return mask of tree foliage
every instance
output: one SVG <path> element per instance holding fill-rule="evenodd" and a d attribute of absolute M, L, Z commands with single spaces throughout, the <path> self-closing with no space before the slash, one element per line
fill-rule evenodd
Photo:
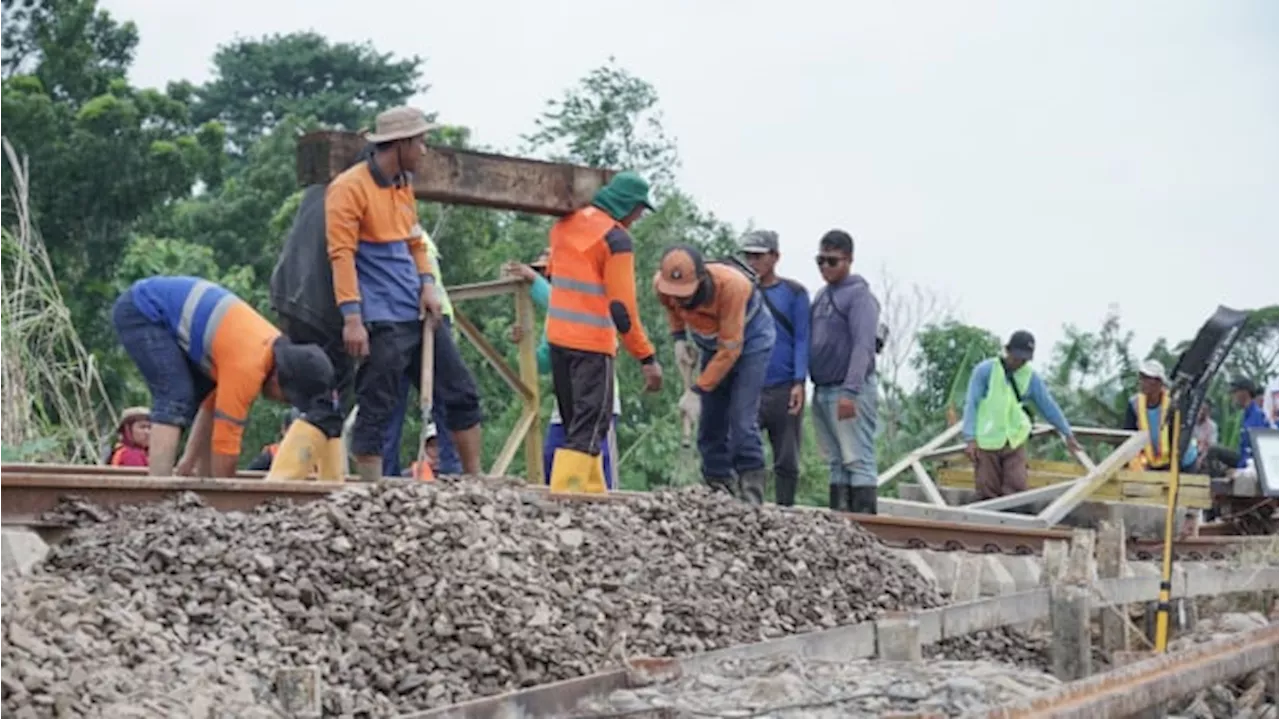
<path fill-rule="evenodd" d="M 133 23 L 118 21 L 91 0 L 3 0 L 3 132 L 31 166 L 30 218 L 39 227 L 69 315 L 116 406 L 146 402 L 145 387 L 111 333 L 108 312 L 116 294 L 136 279 L 155 274 L 194 274 L 224 283 L 270 318 L 266 283 L 299 202 L 294 156 L 297 137 L 318 127 L 366 127 L 377 112 L 427 91 L 420 57 L 396 58 L 365 44 L 337 43 L 311 32 L 233 40 L 214 53 L 214 78 L 202 85 L 176 81 L 163 90 L 132 87 L 126 78 L 139 37 Z M 617 363 L 623 410 L 619 431 L 623 487 L 638 489 L 696 478 L 696 455 L 682 445 L 675 407 L 680 390 L 664 313 L 650 287 L 661 253 L 670 243 L 688 243 L 714 258 L 733 252 L 739 231 L 698 205 L 675 182 L 679 151 L 665 127 L 657 88 L 609 60 L 551 99 L 524 139 L 527 153 L 560 161 L 641 172 L 653 185 L 657 208 L 633 226 L 640 316 L 668 372 L 663 393 L 645 395 L 637 364 L 623 354 Z M 938 433 L 961 407 L 972 365 L 999 352 L 1001 337 L 957 319 L 953 300 L 896 280 L 887 273 L 877 290 L 891 334 L 880 360 L 882 467 Z M 1068 326 L 1064 342 L 1041 353 L 1037 365 L 1073 422 L 1116 427 L 1136 383 L 1136 366 L 1150 356 L 1170 366 L 1189 338 L 1160 339 L 1141 357 L 1114 308 L 1095 331 Z M 421 203 L 422 224 L 438 243 L 446 286 L 494 279 L 504 261 L 529 260 L 546 246 L 549 218 L 469 207 Z M 1226 375 L 1244 375 L 1263 383 L 1277 373 L 1277 308 L 1256 310 L 1212 393 L 1220 425 L 1228 432 L 1233 411 L 1226 401 Z M 502 379 L 469 342 L 459 341 L 465 358 L 477 376 L 485 414 L 485 456 L 491 460 L 512 430 L 521 409 Z M 509 297 L 464 302 L 457 307 L 514 365 L 517 349 L 507 340 L 515 315 Z M 806 420 L 800 500 L 825 502 L 826 469 Z M 260 401 L 252 412 L 243 451 L 251 456 L 279 430 L 279 411 Z M 434 131 L 431 143 L 469 148 L 470 128 L 451 126 Z M 417 419 L 411 411 L 405 430 L 406 455 L 417 437 Z M 542 378 L 544 412 L 551 408 L 550 380 Z M 16 230 L 12 213 L 3 216 L 5 230 Z M 519 454 L 511 471 L 525 471 Z"/>

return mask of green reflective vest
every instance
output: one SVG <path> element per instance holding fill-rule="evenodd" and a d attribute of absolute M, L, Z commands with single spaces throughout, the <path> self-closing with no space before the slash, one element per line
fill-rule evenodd
<path fill-rule="evenodd" d="M 1000 358 L 995 358 L 992 364 L 986 393 L 978 406 L 975 439 L 979 448 L 990 451 L 998 451 L 1006 447 L 1016 449 L 1028 440 L 1031 429 L 1031 420 L 1020 404 L 1006 376 L 1004 366 Z M 1017 385 L 1018 391 L 1025 400 L 1033 371 L 1029 362 L 1011 375 Z"/>

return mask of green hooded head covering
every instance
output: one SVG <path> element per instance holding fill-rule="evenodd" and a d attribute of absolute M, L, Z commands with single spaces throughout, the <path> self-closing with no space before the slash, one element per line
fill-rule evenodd
<path fill-rule="evenodd" d="M 639 204 L 651 210 L 655 209 L 649 199 L 650 184 L 634 172 L 624 171 L 615 175 L 609 183 L 598 191 L 593 198 L 592 204 L 604 210 L 613 218 L 620 221 L 634 210 Z"/>

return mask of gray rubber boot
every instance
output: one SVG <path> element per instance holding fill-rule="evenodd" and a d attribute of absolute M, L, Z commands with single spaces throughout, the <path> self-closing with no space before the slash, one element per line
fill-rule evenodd
<path fill-rule="evenodd" d="M 741 473 L 741 498 L 750 504 L 759 505 L 763 504 L 766 482 L 766 470 L 762 468 Z"/>
<path fill-rule="evenodd" d="M 736 477 L 710 477 L 704 476 L 703 481 L 708 487 L 714 491 L 727 493 L 736 497 L 738 493 L 737 485 L 738 485 Z"/>

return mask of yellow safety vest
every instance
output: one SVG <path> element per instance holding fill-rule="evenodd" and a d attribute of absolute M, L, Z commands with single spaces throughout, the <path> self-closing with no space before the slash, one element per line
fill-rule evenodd
<path fill-rule="evenodd" d="M 1159 445 L 1154 447 L 1150 443 L 1143 448 L 1142 455 L 1144 465 L 1149 468 L 1161 469 L 1168 467 L 1171 453 L 1168 434 L 1164 429 L 1170 402 L 1168 391 L 1162 393 L 1159 415 Z M 1139 430 L 1149 436 L 1151 430 L 1148 417 L 1148 408 L 1145 394 L 1139 392 L 1135 398 L 1135 410 Z"/>

